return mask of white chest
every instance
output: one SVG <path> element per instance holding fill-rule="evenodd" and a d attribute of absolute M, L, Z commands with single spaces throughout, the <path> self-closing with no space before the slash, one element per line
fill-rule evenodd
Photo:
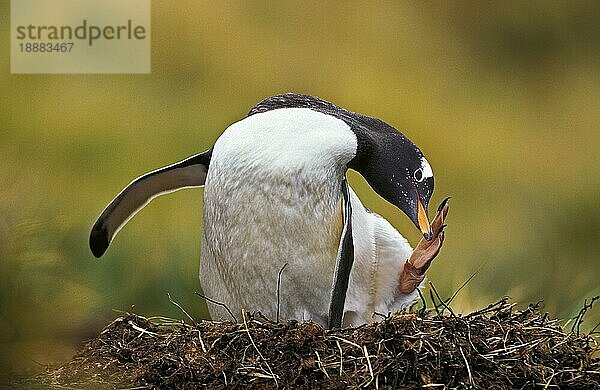
<path fill-rule="evenodd" d="M 331 117 L 303 109 L 287 109 L 295 112 L 277 116 L 279 110 L 253 116 L 230 127 L 216 143 L 205 185 L 202 254 L 200 276 L 204 293 L 211 298 L 227 303 L 236 315 L 243 308 L 259 310 L 269 317 L 274 318 L 277 310 L 277 290 L 278 274 L 284 264 L 288 264 L 282 274 L 280 292 L 280 311 L 282 318 L 314 318 L 327 315 L 332 278 L 343 222 L 342 216 L 341 183 L 345 173 L 345 164 L 355 152 L 356 142 L 351 132 L 343 122 Z M 212 318 L 227 318 L 224 311 L 217 307 L 211 309 Z M 259 117 L 271 114 L 267 121 Z"/>

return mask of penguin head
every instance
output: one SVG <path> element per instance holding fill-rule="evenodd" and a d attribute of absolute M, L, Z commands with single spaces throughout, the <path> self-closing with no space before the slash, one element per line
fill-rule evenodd
<path fill-rule="evenodd" d="M 307 108 L 336 118 L 345 122 L 356 136 L 356 153 L 347 164 L 347 168 L 353 169 L 360 173 L 380 196 L 403 211 L 429 241 L 433 236 L 427 214 L 428 205 L 434 189 L 433 173 L 430 165 L 419 148 L 399 131 L 382 120 L 349 111 L 316 97 L 292 93 L 287 93 L 270 97 L 260 102 L 250 110 L 248 116 L 280 108 Z"/>
<path fill-rule="evenodd" d="M 358 140 L 358 146 L 356 156 L 349 162 L 348 167 L 353 169 L 360 173 L 377 193 L 389 202 L 403 211 L 429 241 L 433 236 L 427 214 L 429 202 L 434 189 L 434 181 L 432 168 L 420 149 L 412 142 L 393 127 L 378 119 L 363 117 L 353 128 Z"/>

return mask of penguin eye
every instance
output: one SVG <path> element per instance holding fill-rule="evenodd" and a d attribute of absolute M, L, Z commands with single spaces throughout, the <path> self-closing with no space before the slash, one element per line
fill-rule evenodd
<path fill-rule="evenodd" d="M 422 168 L 418 168 L 414 173 L 414 178 L 416 182 L 422 182 L 424 178 L 423 173 L 423 172 Z"/>

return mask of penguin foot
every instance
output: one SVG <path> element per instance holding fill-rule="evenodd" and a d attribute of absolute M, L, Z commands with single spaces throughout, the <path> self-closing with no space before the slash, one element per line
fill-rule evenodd
<path fill-rule="evenodd" d="M 434 258 L 437 256 L 442 246 L 445 236 L 444 230 L 446 226 L 444 222 L 447 216 L 449 208 L 448 203 L 448 197 L 442 201 L 434 218 L 431 224 L 433 235 L 433 239 L 429 240 L 422 238 L 414 250 L 409 259 L 405 262 L 403 270 L 401 273 L 397 292 L 401 294 L 408 294 L 414 291 L 424 279 L 426 272 Z"/>

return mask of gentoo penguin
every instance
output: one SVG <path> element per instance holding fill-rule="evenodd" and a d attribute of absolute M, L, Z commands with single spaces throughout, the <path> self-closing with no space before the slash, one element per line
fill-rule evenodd
<path fill-rule="evenodd" d="M 409 307 L 418 299 L 418 287 L 422 285 L 426 269 L 437 254 L 444 239 L 444 219 L 448 209 L 444 201 L 431 224 L 428 218 L 427 210 L 434 186 L 432 168 L 418 147 L 396 129 L 381 120 L 352 112 L 315 97 L 290 93 L 267 98 L 253 107 L 245 118 L 228 127 L 209 150 L 139 177 L 126 187 L 104 210 L 92 228 L 89 244 L 95 257 L 102 257 L 118 230 L 154 197 L 183 188 L 204 186 L 204 202 L 200 280 L 204 294 L 221 305 L 208 305 L 212 320 L 230 320 L 229 310 L 240 321 L 242 309 L 259 311 L 268 318 L 312 320 L 325 326 L 356 325 L 373 321 L 375 313 L 386 313 Z M 345 180 L 348 168 L 358 171 L 379 195 L 403 211 L 424 235 L 414 252 L 405 238 L 387 221 L 365 207 Z"/>

